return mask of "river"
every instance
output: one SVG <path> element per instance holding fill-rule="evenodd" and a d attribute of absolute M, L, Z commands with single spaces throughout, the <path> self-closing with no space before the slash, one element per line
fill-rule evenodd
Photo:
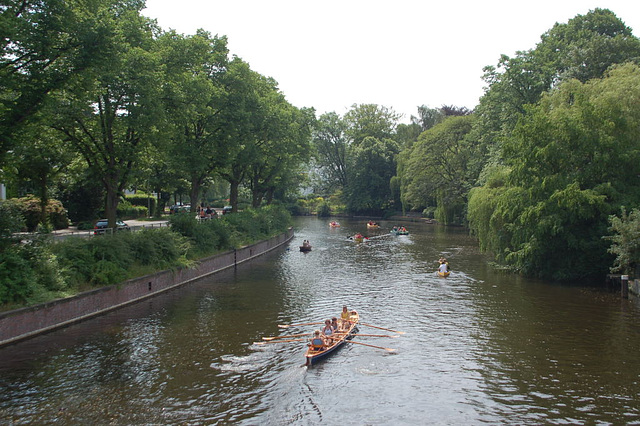
<path fill-rule="evenodd" d="M 290 245 L 244 265 L 100 317 L 0 349 L 0 424 L 195 424 L 282 425 L 567 424 L 640 424 L 640 307 L 636 299 L 625 300 L 603 289 L 530 280 L 493 270 L 465 230 L 418 223 L 406 223 L 411 235 L 394 237 L 387 232 L 394 223 L 381 221 L 381 231 L 367 231 L 364 220 L 341 220 L 342 227 L 330 230 L 327 219 L 295 218 L 296 236 Z M 311 332 L 313 325 L 281 329 L 276 325 L 312 322 L 339 315 L 343 303 L 361 313 L 360 334 L 390 335 L 386 337 L 357 336 L 353 341 L 393 349 L 389 351 L 352 343 L 317 365 L 304 367 L 304 342 L 255 345 L 262 337 Z M 453 272 L 447 279 L 435 276 L 438 257 L 447 256 Z M 371 239 L 359 244 L 346 238 L 359 230 Z M 297 247 L 307 238 L 314 249 L 304 254 Z M 404 334 L 381 330 L 371 325 L 400 331 Z"/>

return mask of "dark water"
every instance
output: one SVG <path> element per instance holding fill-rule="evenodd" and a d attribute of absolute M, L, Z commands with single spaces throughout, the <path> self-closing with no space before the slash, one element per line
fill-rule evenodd
<path fill-rule="evenodd" d="M 296 221 L 296 236 L 290 248 L 263 257 L 257 261 L 122 310 L 0 350 L 0 424 L 185 424 L 296 425 L 485 424 L 640 424 L 640 308 L 636 302 L 596 289 L 534 281 L 494 272 L 465 231 L 420 224 L 408 224 L 411 235 L 395 237 L 386 233 L 392 224 L 383 222 L 383 231 L 367 233 L 364 221 L 342 221 L 342 228 L 330 229 L 326 220 L 307 218 Z M 304 367 L 304 342 L 253 345 L 264 336 L 310 332 L 314 325 L 282 330 L 276 324 L 313 322 L 338 314 L 343 304 L 358 310 L 364 323 L 406 332 L 401 335 L 362 325 L 359 332 L 399 337 L 357 337 L 355 341 L 397 350 L 393 352 L 351 343 L 317 366 Z M 442 254 L 449 259 L 453 272 L 448 279 L 435 277 L 436 261 Z M 357 244 L 345 238 L 358 230 L 372 237 L 368 242 Z M 310 239 L 314 250 L 306 255 L 297 250 L 303 239 Z"/>

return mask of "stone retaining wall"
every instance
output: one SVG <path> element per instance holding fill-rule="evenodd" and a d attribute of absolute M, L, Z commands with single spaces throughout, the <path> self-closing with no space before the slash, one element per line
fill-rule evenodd
<path fill-rule="evenodd" d="M 0 313 L 0 346 L 12 343 L 101 314 L 158 294 L 185 284 L 189 282 L 238 265 L 277 248 L 293 239 L 293 228 L 289 231 L 271 239 L 201 260 L 196 268 L 165 271 L 126 281 L 119 284 L 90 291 L 71 297 L 16 310 Z"/>

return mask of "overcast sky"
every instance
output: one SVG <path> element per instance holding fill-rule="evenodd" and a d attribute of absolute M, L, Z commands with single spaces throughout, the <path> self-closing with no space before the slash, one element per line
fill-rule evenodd
<path fill-rule="evenodd" d="M 575 16 L 596 8 L 607 8 L 634 30 L 634 36 L 640 36 L 640 0 L 543 0 L 522 2 L 517 0 L 454 1 L 404 0 L 386 1 L 364 0 L 147 0 L 146 16 L 156 19 L 164 30 L 172 29 L 184 34 L 193 34 L 199 28 L 228 37 L 230 52 L 248 62 L 253 70 L 275 79 L 289 102 L 298 107 L 314 107 L 319 114 L 333 110 L 342 116 L 353 104 L 373 103 L 389 107 L 404 115 L 403 123 L 417 113 L 417 106 L 439 107 L 444 104 L 474 108 L 483 92 L 482 68 L 487 65 L 495 65 L 501 54 L 514 55 L 515 51 L 534 48 L 540 37 L 557 22 L 564 23 Z"/>

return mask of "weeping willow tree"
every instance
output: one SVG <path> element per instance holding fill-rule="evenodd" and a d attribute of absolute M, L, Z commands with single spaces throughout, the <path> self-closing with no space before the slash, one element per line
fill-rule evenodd
<path fill-rule="evenodd" d="M 608 216 L 620 211 L 622 206 L 637 206 L 640 202 L 640 146 L 638 131 L 640 127 L 640 69 L 637 65 L 627 64 L 615 67 L 602 79 L 594 79 L 583 83 L 578 80 L 569 80 L 543 96 L 540 102 L 527 108 L 525 114 L 513 131 L 513 136 L 504 142 L 501 153 L 504 164 L 484 186 L 474 189 L 469 200 L 469 218 L 471 229 L 478 237 L 482 247 L 494 253 L 497 259 L 528 275 L 564 280 L 599 276 L 606 273 L 613 257 L 608 252 L 609 242 L 601 237 L 608 234 Z"/>

